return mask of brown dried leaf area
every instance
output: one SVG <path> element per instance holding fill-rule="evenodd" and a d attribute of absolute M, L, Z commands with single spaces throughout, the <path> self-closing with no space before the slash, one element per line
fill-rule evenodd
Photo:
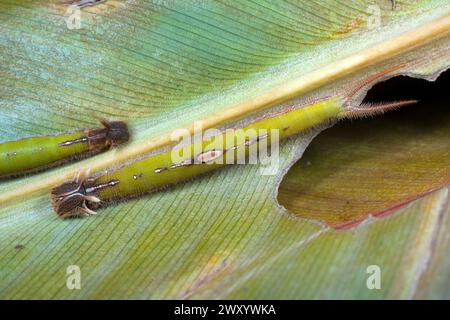
<path fill-rule="evenodd" d="M 424 80 L 410 79 L 401 88 L 388 81 L 384 86 L 388 86 L 387 94 L 408 96 L 422 99 L 418 105 L 400 110 L 381 117 L 342 123 L 324 132 L 313 141 L 301 159 L 290 170 L 279 187 L 278 202 L 297 217 L 322 221 L 332 227 L 339 229 L 347 229 L 355 227 L 371 216 L 378 218 L 386 217 L 396 213 L 415 200 L 450 184 L 450 121 L 449 94 L 444 87 L 449 84 L 450 73 L 446 72 L 433 84 L 424 84 Z M 435 87 L 423 96 L 418 88 L 422 85 Z"/>

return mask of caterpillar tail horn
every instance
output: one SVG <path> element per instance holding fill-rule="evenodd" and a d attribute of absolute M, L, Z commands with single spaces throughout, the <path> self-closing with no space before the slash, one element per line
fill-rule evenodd
<path fill-rule="evenodd" d="M 345 109 L 339 114 L 338 119 L 352 119 L 361 118 L 383 114 L 389 111 L 394 110 L 407 105 L 412 105 L 418 103 L 418 100 L 405 100 L 401 101 L 397 101 L 384 103 L 366 103 L 356 107 L 351 106 L 345 107 Z"/>

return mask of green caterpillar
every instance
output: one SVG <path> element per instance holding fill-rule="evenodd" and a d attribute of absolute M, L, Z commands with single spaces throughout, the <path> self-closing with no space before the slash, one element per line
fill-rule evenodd
<path fill-rule="evenodd" d="M 148 157 L 123 166 L 94 177 L 83 177 L 79 175 L 73 180 L 53 189 L 51 193 L 52 205 L 56 213 L 62 218 L 91 215 L 95 213 L 95 208 L 123 199 L 135 197 L 142 194 L 149 193 L 225 166 L 231 157 L 233 163 L 238 162 L 255 154 L 263 143 L 268 144 L 275 138 L 282 140 L 316 126 L 336 119 L 354 117 L 379 113 L 416 101 L 402 101 L 383 105 L 363 106 L 357 108 L 345 107 L 345 99 L 338 97 L 331 97 L 305 106 L 297 109 L 288 109 L 274 115 L 255 120 L 251 123 L 242 127 L 238 130 L 221 132 L 210 139 L 193 142 L 183 148 L 183 155 L 174 162 L 174 150 L 161 150 L 154 155 Z M 255 132 L 254 136 L 249 136 L 247 132 Z"/>
<path fill-rule="evenodd" d="M 129 140 L 129 134 L 127 126 L 124 122 L 118 121 L 112 121 L 100 120 L 105 128 L 94 128 L 82 129 L 77 131 L 51 136 L 32 137 L 16 141 L 6 142 L 0 144 L 0 178 L 6 178 L 35 172 L 46 168 L 53 167 L 73 159 L 86 157 L 97 153 L 109 147 L 113 147 Z"/>

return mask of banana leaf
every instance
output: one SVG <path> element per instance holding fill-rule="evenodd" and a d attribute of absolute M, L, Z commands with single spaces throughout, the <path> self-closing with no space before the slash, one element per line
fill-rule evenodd
<path fill-rule="evenodd" d="M 192 130 L 192 122 L 201 120 L 206 127 L 232 127 L 236 121 L 254 118 L 282 106 L 300 106 L 333 94 L 348 97 L 357 105 L 374 82 L 367 75 L 384 72 L 384 79 L 402 74 L 433 80 L 449 65 L 450 6 L 446 0 L 393 1 L 264 1 L 107 1 L 78 11 L 61 1 L 8 0 L 0 2 L 0 142 L 96 125 L 95 115 L 129 122 L 134 140 L 126 147 L 35 175 L 0 182 L 0 297 L 6 299 L 85 299 L 89 298 L 186 299 L 381 298 L 448 297 L 448 222 L 448 144 L 445 127 L 427 132 L 422 141 L 440 169 L 435 175 L 417 171 L 425 181 L 418 183 L 396 177 L 393 183 L 402 184 L 404 193 L 393 197 L 391 188 L 382 189 L 382 201 L 375 210 L 389 209 L 397 199 L 414 199 L 383 219 L 366 219 L 356 227 L 339 230 L 331 223 L 349 221 L 332 201 L 308 202 L 302 213 L 289 211 L 277 202 L 278 187 L 287 171 L 300 158 L 310 142 L 326 125 L 304 132 L 281 145 L 279 174 L 268 176 L 260 175 L 259 165 L 233 166 L 153 194 L 102 209 L 96 217 L 63 221 L 54 214 L 49 199 L 50 189 L 72 177 L 80 168 L 104 169 L 136 158 L 169 143 L 170 131 L 182 127 Z M 369 290 L 367 267 L 377 264 L 382 272 L 381 289 Z M 72 289 L 67 284 L 71 266 L 77 266 L 81 272 L 80 289 Z M 331 164 L 342 165 L 339 155 L 330 156 L 331 142 L 320 149 Z M 413 134 L 394 133 L 394 140 L 406 147 Z M 356 207 L 351 217 L 359 219 L 376 207 Z M 374 167 L 383 167 L 382 156 L 372 158 Z M 411 161 L 411 167 L 427 162 L 419 156 Z M 370 134 L 364 126 L 348 135 Z M 348 94 L 359 85 L 362 90 L 351 98 Z M 349 149 L 345 135 L 337 141 Z M 342 176 L 330 179 L 338 187 Z M 312 194 L 321 186 L 310 184 Z M 380 176 L 370 176 L 376 186 Z M 310 216 L 324 209 L 320 218 Z"/>

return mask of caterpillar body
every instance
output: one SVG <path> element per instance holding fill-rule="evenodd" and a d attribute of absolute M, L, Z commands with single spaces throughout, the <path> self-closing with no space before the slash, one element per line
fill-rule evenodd
<path fill-rule="evenodd" d="M 353 117 L 363 115 L 379 113 L 403 105 L 412 103 L 416 101 L 404 101 L 383 105 L 344 108 L 345 102 L 343 98 L 337 97 L 332 97 L 305 106 L 297 109 L 289 109 L 268 117 L 264 117 L 231 132 L 222 132 L 211 139 L 198 141 L 187 145 L 183 150 L 183 156 L 174 162 L 173 150 L 167 150 L 101 174 L 90 177 L 83 177 L 79 175 L 72 181 L 55 188 L 51 192 L 52 205 L 56 213 L 63 218 L 95 214 L 95 208 L 123 199 L 131 198 L 143 194 L 149 193 L 222 167 L 229 163 L 229 157 L 233 163 L 248 157 L 255 153 L 262 143 L 270 144 L 274 133 L 282 140 L 318 125 L 341 118 Z M 247 132 L 255 132 L 254 136 L 249 136 Z"/>
<path fill-rule="evenodd" d="M 6 178 L 35 172 L 47 168 L 53 167 L 71 160 L 79 158 L 83 158 L 100 152 L 105 149 L 113 147 L 128 141 L 129 139 L 129 134 L 127 126 L 124 122 L 118 121 L 111 121 L 101 120 L 104 128 L 90 128 L 52 136 L 31 137 L 20 140 L 0 143 L 0 178 Z"/>

